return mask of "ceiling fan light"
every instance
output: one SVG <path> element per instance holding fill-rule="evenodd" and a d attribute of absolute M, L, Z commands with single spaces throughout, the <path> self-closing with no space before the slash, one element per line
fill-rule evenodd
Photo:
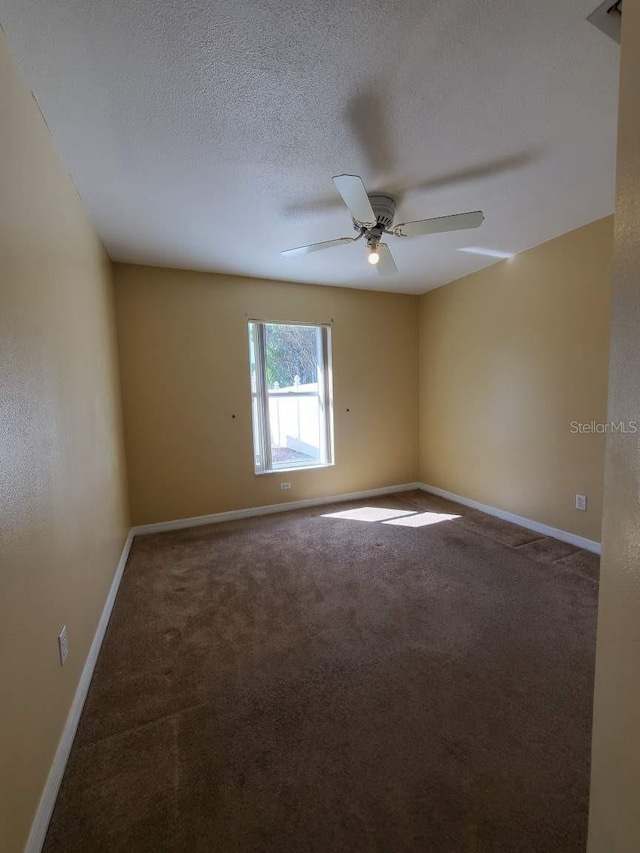
<path fill-rule="evenodd" d="M 375 245 L 370 247 L 368 258 L 368 262 L 373 265 L 376 265 L 379 261 L 380 257 L 377 249 L 377 245 Z"/>

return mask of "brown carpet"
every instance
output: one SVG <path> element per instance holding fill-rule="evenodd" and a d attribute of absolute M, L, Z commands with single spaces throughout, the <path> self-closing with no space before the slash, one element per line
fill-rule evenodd
<path fill-rule="evenodd" d="M 144 537 L 135 540 L 44 846 L 47 853 L 82 851 L 390 851 L 501 851 L 584 851 L 586 838 L 597 583 L 597 557 L 419 492 L 366 501 L 371 507 L 459 514 L 460 518 L 419 527 L 323 517 L 363 505 L 343 504 Z"/>

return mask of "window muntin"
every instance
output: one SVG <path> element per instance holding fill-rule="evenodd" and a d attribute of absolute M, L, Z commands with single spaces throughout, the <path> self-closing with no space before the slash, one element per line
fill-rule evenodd
<path fill-rule="evenodd" d="M 330 327 L 324 325 L 282 324 L 249 321 L 249 332 L 254 455 L 256 474 L 299 468 L 326 466 L 333 463 L 332 432 Z"/>

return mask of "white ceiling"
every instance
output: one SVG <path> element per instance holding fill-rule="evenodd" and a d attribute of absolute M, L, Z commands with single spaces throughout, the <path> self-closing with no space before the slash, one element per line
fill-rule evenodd
<path fill-rule="evenodd" d="M 27 81 L 37 96 L 58 147 L 112 259 L 316 283 L 421 293 L 495 261 L 456 250 L 470 245 L 516 253 L 613 212 L 619 47 L 584 20 L 599 0 L 196 0 L 0 0 L 0 19 Z M 487 218 L 479 230 L 405 240 L 388 238 L 400 273 L 383 279 L 367 264 L 362 243 L 292 259 L 281 258 L 279 250 L 352 234 L 350 218 L 333 187 L 331 176 L 344 172 L 362 175 L 368 190 L 387 190 L 400 198 L 397 222 L 482 208 Z"/>

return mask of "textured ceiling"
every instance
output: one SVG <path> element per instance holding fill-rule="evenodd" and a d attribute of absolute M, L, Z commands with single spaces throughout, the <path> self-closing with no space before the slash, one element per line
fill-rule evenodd
<path fill-rule="evenodd" d="M 619 47 L 584 20 L 598 0 L 259 0 L 0 0 L 0 23 L 51 128 L 56 143 L 112 259 L 318 283 L 421 292 L 490 264 L 492 259 L 457 251 L 468 245 L 515 253 L 613 212 Z M 369 191 L 388 190 L 399 199 L 397 222 L 483 208 L 486 220 L 479 230 L 405 240 L 389 238 L 400 274 L 383 279 L 367 264 L 362 243 L 294 259 L 280 258 L 279 250 L 352 234 L 350 219 L 333 187 L 331 176 L 344 172 L 362 175 Z"/>

